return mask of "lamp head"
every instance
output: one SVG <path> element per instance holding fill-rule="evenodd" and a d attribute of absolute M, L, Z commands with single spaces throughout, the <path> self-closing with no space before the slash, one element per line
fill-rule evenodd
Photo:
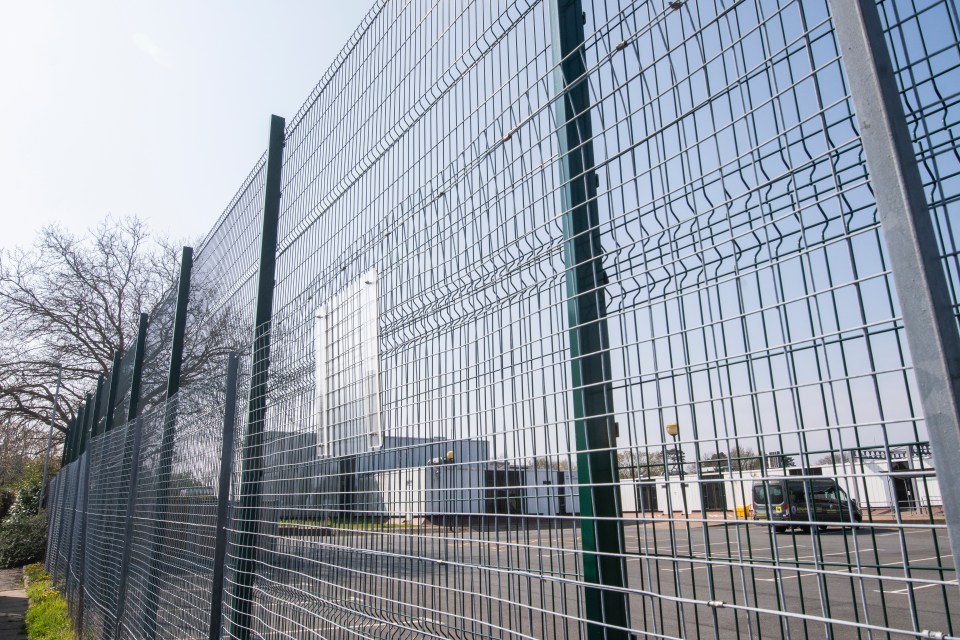
<path fill-rule="evenodd" d="M 668 423 L 665 427 L 667 434 L 672 437 L 676 437 L 679 433 L 679 425 L 676 423 Z"/>

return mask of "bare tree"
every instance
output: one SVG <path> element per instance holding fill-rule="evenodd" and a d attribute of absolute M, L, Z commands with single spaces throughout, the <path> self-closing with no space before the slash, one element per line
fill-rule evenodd
<path fill-rule="evenodd" d="M 659 451 L 642 451 L 629 449 L 617 452 L 617 459 L 620 478 L 628 479 L 637 478 L 648 478 L 664 474 L 663 453 Z"/>
<path fill-rule="evenodd" d="M 35 427 L 47 424 L 59 364 L 63 364 L 63 382 L 55 425 L 61 432 L 66 430 L 66 422 L 86 392 L 92 389 L 98 376 L 108 374 L 115 350 L 124 351 L 135 342 L 139 313 L 151 311 L 176 278 L 177 260 L 170 244 L 151 236 L 144 222 L 134 216 L 120 219 L 108 218 L 81 237 L 53 224 L 42 229 L 33 247 L 0 252 L 0 429 Z"/>

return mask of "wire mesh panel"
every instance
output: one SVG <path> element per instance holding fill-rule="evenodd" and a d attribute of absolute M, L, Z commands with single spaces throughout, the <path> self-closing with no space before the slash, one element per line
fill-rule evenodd
<path fill-rule="evenodd" d="M 231 351 L 246 352 L 253 332 L 253 309 L 255 304 L 258 251 L 262 220 L 264 163 L 261 158 L 221 218 L 201 243 L 193 260 L 181 383 L 186 388 L 199 392 L 198 387 L 209 387 L 208 392 L 223 395 L 223 368 L 226 354 Z"/>
<path fill-rule="evenodd" d="M 148 412 L 165 404 L 172 347 L 177 298 L 177 292 L 175 287 L 164 297 L 150 316 L 146 338 L 143 365 L 140 405 L 142 412 Z"/>
<path fill-rule="evenodd" d="M 124 539 L 127 501 L 129 490 L 129 450 L 128 425 L 110 431 L 92 440 L 90 446 L 91 465 L 84 561 L 85 568 L 83 605 L 84 611 L 83 637 L 102 638 L 111 636 L 115 627 Z"/>
<path fill-rule="evenodd" d="M 582 55 L 590 89 L 595 173 L 597 206 L 612 392 L 607 412 L 617 436 L 620 545 L 632 628 L 669 636 L 859 634 L 881 629 L 953 631 L 956 597 L 936 486 L 852 108 L 826 2 L 594 3 L 588 7 Z M 572 422 L 567 268 L 555 112 L 554 51 L 546 5 L 515 3 L 501 12 L 478 3 L 455 9 L 431 3 L 376 6 L 339 63 L 288 130 L 271 372 L 271 427 L 265 456 L 265 493 L 277 506 L 261 510 L 260 598 L 254 632 L 297 635 L 309 632 L 351 633 L 413 627 L 426 634 L 579 635 L 590 612 L 582 609 L 583 560 L 577 525 L 596 479 L 582 466 Z"/>
<path fill-rule="evenodd" d="M 609 254 L 611 347 L 623 488 L 632 493 L 623 503 L 657 502 L 648 515 L 626 524 L 628 567 L 636 562 L 631 583 L 652 596 L 631 595 L 631 610 L 645 628 L 677 636 L 858 635 L 877 629 L 954 631 L 956 602 L 954 563 L 943 549 L 946 542 L 930 460 L 866 168 L 826 2 L 689 3 L 673 11 L 649 2 L 595 13 L 595 37 L 586 47 L 587 66 L 597 68 L 591 83 L 598 158 L 609 158 L 600 171 L 602 245 Z M 675 516 L 665 527 L 655 521 L 660 514 Z M 918 587 L 928 589 L 923 603 L 913 594 Z"/>
<path fill-rule="evenodd" d="M 130 399 L 136 355 L 136 344 L 125 351 L 121 360 L 120 367 L 120 372 L 113 410 L 113 425 L 118 426 L 124 424 L 127 420 L 129 413 Z"/>
<path fill-rule="evenodd" d="M 221 394 L 219 401 L 206 395 L 192 396 L 185 392 L 170 402 L 176 405 L 176 446 L 170 469 L 160 469 L 162 429 L 168 411 L 158 411 L 143 421 L 143 434 L 129 578 L 123 624 L 123 637 L 139 638 L 147 636 L 161 638 L 206 637 L 208 631 L 217 486 L 223 407 Z"/>
<path fill-rule="evenodd" d="M 70 521 L 69 533 L 66 542 L 66 559 L 63 579 L 66 598 L 68 602 L 71 618 L 76 622 L 79 618 L 83 603 L 82 581 L 85 568 L 84 561 L 84 530 L 86 522 L 87 492 L 87 472 L 89 461 L 89 453 L 83 453 L 74 463 L 75 478 L 75 494 Z"/>
<path fill-rule="evenodd" d="M 67 514 L 67 506 L 66 497 L 72 487 L 69 477 L 70 473 L 70 466 L 62 469 L 51 481 L 50 485 L 51 489 L 47 504 L 48 522 L 48 545 L 45 560 L 46 569 L 56 583 L 58 584 L 63 573 L 63 561 L 62 548 L 64 537 L 63 532 Z"/>
<path fill-rule="evenodd" d="M 161 406 L 140 416 L 142 434 L 140 457 L 137 461 L 138 473 L 130 550 L 129 569 L 130 573 L 127 582 L 122 624 L 122 635 L 126 637 L 146 637 L 156 632 L 156 619 L 153 615 L 151 604 L 148 600 L 150 573 L 161 568 L 153 562 L 154 549 L 162 549 L 163 541 L 158 539 L 157 505 L 159 490 L 160 471 L 158 467 L 165 412 L 165 406 Z"/>
<path fill-rule="evenodd" d="M 958 253 L 955 235 L 957 197 L 960 193 L 960 167 L 957 149 L 959 119 L 957 111 L 957 88 L 960 77 L 960 10 L 955 0 L 923 1 L 898 1 L 882 0 L 877 3 L 886 28 L 890 55 L 895 67 L 909 127 L 913 135 L 917 157 L 938 236 L 953 303 L 957 305 L 960 276 L 957 260 Z"/>
<path fill-rule="evenodd" d="M 242 351 L 241 445 L 234 466 L 222 634 L 234 638 L 844 638 L 947 637 L 960 634 L 960 596 L 937 477 L 854 105 L 827 0 L 597 1 L 562 1 L 462 2 L 379 0 L 287 128 L 280 165 L 264 156 L 195 254 L 181 392 L 168 405 L 161 401 L 174 299 L 165 300 L 151 318 L 145 379 L 147 391 L 123 629 L 125 637 L 206 637 L 211 596 L 224 353 Z M 959 272 L 952 230 L 958 157 L 954 136 L 960 21 L 955 0 L 879 0 L 955 306 Z M 116 547 L 90 543 L 116 535 L 125 440 L 112 432 L 91 442 L 87 607 L 110 612 Z M 52 567 L 69 576 L 75 524 L 86 502 L 80 460 L 56 480 Z M 283 174 L 275 278 L 257 250 L 269 249 L 268 176 Z M 253 327 L 264 307 L 261 295 L 274 302 L 270 320 Z"/>
<path fill-rule="evenodd" d="M 41 506 L 46 509 L 47 517 L 47 536 L 44 557 L 45 561 L 44 564 L 48 572 L 51 572 L 53 563 L 51 559 L 55 558 L 57 545 L 56 540 L 58 533 L 60 518 L 60 495 L 58 494 L 59 478 L 56 476 L 50 480 L 45 488 L 44 502 Z"/>

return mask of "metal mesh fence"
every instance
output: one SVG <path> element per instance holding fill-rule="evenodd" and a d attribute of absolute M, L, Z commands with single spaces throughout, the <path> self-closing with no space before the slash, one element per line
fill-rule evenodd
<path fill-rule="evenodd" d="M 91 474 L 88 487 L 89 499 L 85 516 L 87 520 L 84 561 L 85 568 L 84 585 L 84 628 L 89 637 L 109 637 L 115 626 L 124 539 L 126 509 L 129 485 L 124 479 L 129 477 L 130 445 L 128 435 L 129 427 L 115 429 L 92 441 L 88 452 L 91 462 Z"/>
<path fill-rule="evenodd" d="M 378 2 L 283 134 L 281 155 L 264 155 L 195 254 L 181 355 L 172 336 L 178 296 L 171 294 L 152 315 L 144 364 L 143 412 L 137 420 L 101 435 L 53 481 L 48 565 L 66 589 L 85 637 L 208 637 L 211 606 L 223 604 L 211 637 L 250 638 L 840 638 L 951 637 L 960 633 L 960 591 L 943 505 L 952 488 L 938 481 L 950 454 L 933 451 L 901 306 L 864 145 L 848 66 L 828 0 L 602 1 L 576 2 Z M 953 233 L 960 161 L 955 140 L 960 21 L 955 0 L 881 0 L 877 4 L 956 314 L 960 279 Z M 237 410 L 236 455 L 228 455 L 229 491 L 219 485 L 226 405 Z M 225 401 L 224 356 L 240 352 L 239 401 Z M 181 392 L 165 401 L 169 360 L 182 358 Z M 271 175 L 280 175 L 275 246 L 271 241 Z M 230 539 L 219 559 L 217 533 Z"/>
<path fill-rule="evenodd" d="M 912 135 L 928 201 L 934 221 L 950 289 L 950 294 L 956 308 L 960 275 L 957 262 L 957 243 L 954 232 L 960 172 L 958 165 L 957 137 L 959 122 L 957 110 L 957 83 L 960 65 L 960 16 L 956 2 L 944 0 L 936 2 L 878 2 L 909 126 Z"/>

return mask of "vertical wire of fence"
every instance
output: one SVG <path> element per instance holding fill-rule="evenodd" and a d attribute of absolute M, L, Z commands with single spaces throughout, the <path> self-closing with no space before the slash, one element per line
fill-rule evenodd
<path fill-rule="evenodd" d="M 93 638 L 673 638 L 928 638 L 960 635 L 960 594 L 948 523 L 958 489 L 940 482 L 951 457 L 932 446 L 901 301 L 918 299 L 900 291 L 865 147 L 851 74 L 831 8 L 837 0 L 514 0 L 502 3 L 378 0 L 297 114 L 273 121 L 269 147 L 194 253 L 181 355 L 175 356 L 176 290 L 151 313 L 145 340 L 142 393 L 132 399 L 134 355 L 123 354 L 115 404 L 101 404 L 96 420 L 115 410 L 115 428 L 78 443 L 50 487 L 48 567 L 66 591 L 82 636 Z M 947 283 L 940 295 L 957 314 L 960 279 L 954 230 L 959 192 L 960 5 L 954 0 L 877 0 L 874 9 L 905 117 L 894 124 L 910 135 Z M 230 353 L 240 354 L 236 387 L 226 388 Z M 169 395 L 170 365 L 179 357 L 179 391 Z M 230 416 L 237 419 L 227 456 L 220 457 Z"/>

